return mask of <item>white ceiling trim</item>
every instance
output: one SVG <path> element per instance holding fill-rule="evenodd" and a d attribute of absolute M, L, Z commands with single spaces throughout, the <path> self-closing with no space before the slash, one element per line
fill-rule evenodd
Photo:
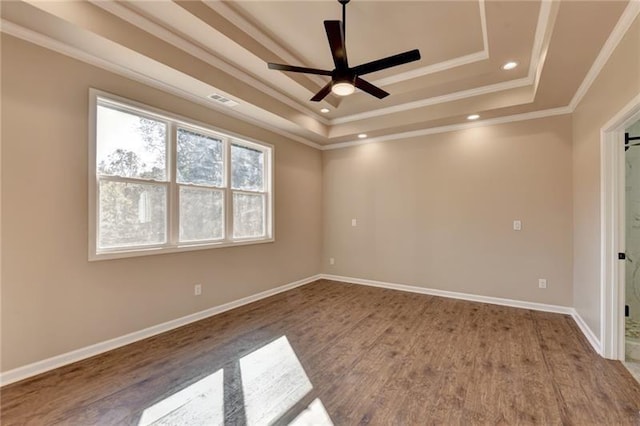
<path fill-rule="evenodd" d="M 492 125 L 542 118 L 559 115 L 569 114 L 573 111 L 567 106 L 558 108 L 536 111 L 491 119 L 483 120 L 478 121 L 424 129 L 381 136 L 368 139 L 327 145 L 323 146 L 321 150 L 327 150 L 340 149 L 367 144 L 383 142 L 448 132 Z"/>
<path fill-rule="evenodd" d="M 582 83 L 574 95 L 569 105 L 572 111 L 576 108 L 606 64 L 608 60 L 631 26 L 640 13 L 640 1 L 631 0 L 628 4 L 613 30 L 604 45 Z"/>
<path fill-rule="evenodd" d="M 383 86 L 421 77 L 438 72 L 473 63 L 488 59 L 489 55 L 488 34 L 486 18 L 485 0 L 478 0 L 481 25 L 481 29 L 483 42 L 483 50 L 456 58 L 438 63 L 432 64 L 406 72 L 399 73 L 395 75 L 371 81 L 372 85 Z"/>
<path fill-rule="evenodd" d="M 103 69 L 185 99 L 221 113 L 257 126 L 316 149 L 321 149 L 322 146 L 271 124 L 223 106 L 218 105 L 213 102 L 190 93 L 184 90 L 110 61 L 108 61 L 45 35 L 31 30 L 1 18 L 0 23 L 0 32 L 2 32 L 86 63 Z"/>
<path fill-rule="evenodd" d="M 485 50 L 449 60 L 442 62 L 433 64 L 387 77 L 375 80 L 371 80 L 371 83 L 378 86 L 384 86 L 408 80 L 443 71 L 460 66 L 478 62 L 489 58 L 488 50 L 486 48 Z"/>
<path fill-rule="evenodd" d="M 346 148 L 365 144 L 388 141 L 471 128 L 573 113 L 578 105 L 605 65 L 607 61 L 637 17 L 640 13 L 640 2 L 630 1 L 573 98 L 569 105 L 563 107 L 526 113 L 480 121 L 392 134 L 370 139 L 327 145 L 321 145 L 310 141 L 272 125 L 223 107 L 216 105 L 180 89 L 132 70 L 102 59 L 41 34 L 5 20 L 0 20 L 0 31 L 76 59 L 151 86 L 236 118 L 240 119 L 319 150 L 328 150 Z"/>
<path fill-rule="evenodd" d="M 483 40 L 483 51 L 486 51 L 488 58 L 489 54 L 488 34 L 486 16 L 485 0 L 479 0 L 480 12 L 480 16 L 482 32 Z"/>
<path fill-rule="evenodd" d="M 546 117 L 556 115 L 569 114 L 573 113 L 584 96 L 598 76 L 612 54 L 640 13 L 640 2 L 631 0 L 627 6 L 601 50 L 588 73 L 576 92 L 572 100 L 567 106 L 486 120 L 482 120 L 471 123 L 464 123 L 441 127 L 387 135 L 381 137 L 322 146 L 322 150 L 346 148 L 370 143 L 387 141 L 458 130 L 480 126 L 485 126 Z"/>
<path fill-rule="evenodd" d="M 229 6 L 229 3 L 222 1 L 203 0 L 204 4 L 228 20 L 263 46 L 285 61 L 291 63 L 303 63 L 302 59 L 276 42 L 244 17 Z M 304 75 L 308 78 L 320 86 L 324 86 L 327 82 L 315 75 Z"/>
<path fill-rule="evenodd" d="M 392 106 L 390 107 L 374 110 L 334 119 L 330 121 L 331 125 L 341 124 L 390 114 L 438 104 L 442 103 L 455 101 L 472 97 L 526 86 L 531 84 L 531 80 L 528 77 L 524 78 L 498 83 L 439 96 Z"/>
<path fill-rule="evenodd" d="M 533 84 L 538 70 L 544 64 L 541 60 L 541 53 L 543 49 L 545 37 L 552 16 L 551 11 L 553 5 L 551 1 L 542 1 L 540 6 L 532 50 L 532 53 L 527 76 L 526 78 L 511 80 L 440 96 L 406 103 L 350 115 L 329 120 L 330 125 L 342 124 L 355 121 L 428 106 L 501 91 L 508 90 Z"/>
<path fill-rule="evenodd" d="M 329 120 L 312 109 L 288 97 L 217 57 L 207 51 L 139 14 L 111 0 L 89 0 L 94 4 L 169 43 L 185 51 L 238 78 L 251 86 L 326 125 L 330 126 L 428 106 L 525 86 L 533 83 L 539 63 L 540 53 L 549 21 L 552 2 L 541 1 L 532 53 L 527 79 L 512 80 L 441 96 L 406 103 Z M 247 20 L 223 2 L 217 1 L 205 0 L 204 4 L 222 15 L 265 46 L 286 60 L 299 61 L 297 57 L 282 47 Z M 480 52 L 421 68 L 424 72 L 409 78 L 414 78 L 466 64 L 487 59 L 489 55 L 485 0 L 479 0 L 484 50 Z M 380 86 L 380 81 L 392 79 L 398 76 L 373 81 Z M 233 99 L 234 96 L 216 88 L 215 89 Z M 412 73 L 420 70 L 413 70 L 403 74 Z"/>
<path fill-rule="evenodd" d="M 483 50 L 457 58 L 419 68 L 392 76 L 376 80 L 371 80 L 372 84 L 383 86 L 389 84 L 396 83 L 442 71 L 456 67 L 487 59 L 489 57 L 488 34 L 486 16 L 485 0 L 478 0 L 483 44 Z M 265 47 L 286 61 L 293 63 L 302 63 L 302 60 L 286 49 L 254 25 L 243 16 L 233 9 L 224 1 L 204 0 L 206 5 L 220 14 L 251 36 Z M 316 77 L 311 79 L 322 87 L 327 83 L 320 78 Z"/>
<path fill-rule="evenodd" d="M 551 13 L 554 3 L 550 1 L 542 1 L 540 8 L 533 47 L 531 52 L 530 65 L 528 72 L 528 77 L 535 86 L 535 91 L 537 91 L 538 83 L 542 73 L 548 47 L 551 37 L 551 33 L 553 29 L 550 24 L 553 19 L 554 24 L 556 15 Z"/>
<path fill-rule="evenodd" d="M 94 5 L 116 16 L 174 46 L 196 57 L 229 74 L 260 91 L 326 125 L 330 124 L 328 120 L 313 110 L 303 105 L 256 79 L 240 69 L 215 56 L 206 50 L 181 37 L 162 26 L 112 0 L 88 0 Z M 213 89 L 229 97 L 243 103 L 242 100 L 218 88 Z"/>

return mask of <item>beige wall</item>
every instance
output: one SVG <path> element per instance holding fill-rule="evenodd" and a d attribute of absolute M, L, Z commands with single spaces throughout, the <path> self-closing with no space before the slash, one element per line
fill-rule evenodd
<path fill-rule="evenodd" d="M 399 141 L 321 152 L 203 107 L 5 35 L 2 39 L 1 220 L 1 372 L 214 306 L 322 272 L 476 294 L 575 307 L 597 336 L 600 330 L 599 128 L 640 91 L 640 24 L 637 20 L 573 115 L 483 127 Z M 90 86 L 273 144 L 276 148 L 276 243 L 99 262 L 87 262 L 87 111 Z M 194 283 L 203 283 L 203 297 L 192 296 Z M 548 278 L 548 290 L 538 290 L 537 278 Z M 514 219 L 523 220 L 523 231 L 512 231 Z"/>
<path fill-rule="evenodd" d="M 640 18 L 637 18 L 633 25 L 626 34 L 589 90 L 577 107 L 573 115 L 573 125 L 574 141 L 573 147 L 574 251 L 574 304 L 576 309 L 586 322 L 596 336 L 600 337 L 601 330 L 600 311 L 600 244 L 600 128 L 633 98 L 640 93 Z"/>
<path fill-rule="evenodd" d="M 321 267 L 321 152 L 186 101 L 22 41 L 2 35 L 2 266 L 2 372 L 7 370 L 144 328 L 316 274 Z M 88 263 L 87 205 L 88 91 L 90 86 L 189 117 L 212 125 L 275 145 L 276 243 Z M 193 297 L 194 283 L 203 284 L 203 296 Z"/>
<path fill-rule="evenodd" d="M 323 269 L 325 273 L 497 297 L 572 306 L 572 283 L 571 120 L 568 115 L 549 118 L 471 129 L 379 144 L 371 144 L 323 153 L 324 211 L 325 216 Z M 522 220 L 523 228 L 521 232 L 512 231 L 512 220 Z M 538 278 L 548 278 L 548 289 L 538 289 Z M 350 226 L 352 218 L 357 219 L 357 227 Z M 329 257 L 335 257 L 335 265 L 329 265 Z"/>

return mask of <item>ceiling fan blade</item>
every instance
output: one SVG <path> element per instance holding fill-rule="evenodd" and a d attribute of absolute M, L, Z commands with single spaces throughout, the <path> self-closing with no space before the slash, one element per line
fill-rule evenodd
<path fill-rule="evenodd" d="M 331 71 L 302 67 L 287 65 L 282 64 L 268 63 L 268 68 L 276 70 L 292 72 L 313 74 L 320 75 L 325 75 L 329 76 L 333 74 Z"/>
<path fill-rule="evenodd" d="M 420 59 L 420 53 L 418 49 L 409 51 L 384 58 L 360 65 L 357 66 L 352 69 L 356 75 L 363 75 L 374 72 L 411 62 L 416 61 Z"/>
<path fill-rule="evenodd" d="M 389 95 L 389 93 L 368 82 L 364 80 L 359 77 L 356 77 L 355 82 L 355 86 L 360 89 L 378 98 L 378 99 L 382 99 Z"/>
<path fill-rule="evenodd" d="M 333 82 L 331 81 L 326 85 L 315 95 L 311 99 L 311 101 L 316 102 L 318 102 L 324 99 L 331 91 L 332 84 Z"/>
<path fill-rule="evenodd" d="M 324 24 L 332 55 L 336 69 L 347 69 L 348 66 L 344 35 L 341 21 L 331 20 L 325 20 Z"/>

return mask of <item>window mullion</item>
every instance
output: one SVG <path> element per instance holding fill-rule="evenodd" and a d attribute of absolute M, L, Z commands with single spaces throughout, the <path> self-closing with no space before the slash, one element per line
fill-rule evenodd
<path fill-rule="evenodd" d="M 231 141 L 229 138 L 225 138 L 224 144 L 225 150 L 225 212 L 225 241 L 233 241 L 233 192 L 231 189 L 231 183 L 232 179 L 231 174 Z"/>
<path fill-rule="evenodd" d="M 270 150 L 264 152 L 263 173 L 263 189 L 265 192 L 264 198 L 265 208 L 265 213 L 264 217 L 265 223 L 265 233 L 267 238 L 271 238 L 273 235 L 273 211 L 274 207 L 272 204 L 274 200 L 273 199 L 273 162 L 272 151 Z"/>
<path fill-rule="evenodd" d="M 155 185 L 153 184 L 161 185 L 165 185 L 169 182 L 166 181 L 149 179 L 128 177 L 109 175 L 96 174 L 96 178 L 102 181 L 108 181 L 125 183 L 146 184 Z"/>
<path fill-rule="evenodd" d="M 257 191 L 245 190 L 241 190 L 235 189 L 237 190 L 233 190 L 233 192 L 238 194 L 257 195 L 264 195 L 268 192 L 264 191 Z"/>
<path fill-rule="evenodd" d="M 177 245 L 179 241 L 179 187 L 177 183 L 177 135 L 176 137 L 177 128 L 172 121 L 169 125 L 168 139 L 169 147 L 168 151 L 169 159 L 169 181 L 170 191 L 168 211 L 169 213 L 169 228 L 168 232 L 169 238 L 169 244 L 173 246 Z"/>

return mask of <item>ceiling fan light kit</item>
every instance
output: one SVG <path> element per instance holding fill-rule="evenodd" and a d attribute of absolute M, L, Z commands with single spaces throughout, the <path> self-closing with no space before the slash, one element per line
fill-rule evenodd
<path fill-rule="evenodd" d="M 314 102 L 318 102 L 324 99 L 330 92 L 340 96 L 347 96 L 354 93 L 355 87 L 380 99 L 385 98 L 389 93 L 364 80 L 360 76 L 411 62 L 420 60 L 420 51 L 416 49 L 363 64 L 353 67 L 349 67 L 347 58 L 345 38 L 346 28 L 346 5 L 351 0 L 337 0 L 342 4 L 343 21 L 331 20 L 325 20 L 324 24 L 335 67 L 332 71 L 273 63 L 268 63 L 269 69 L 292 72 L 305 73 L 318 75 L 331 76 L 331 80 L 315 95 L 310 100 Z"/>
<path fill-rule="evenodd" d="M 347 96 L 352 94 L 355 90 L 355 86 L 350 82 L 337 82 L 332 85 L 331 90 L 333 93 L 339 96 Z"/>

